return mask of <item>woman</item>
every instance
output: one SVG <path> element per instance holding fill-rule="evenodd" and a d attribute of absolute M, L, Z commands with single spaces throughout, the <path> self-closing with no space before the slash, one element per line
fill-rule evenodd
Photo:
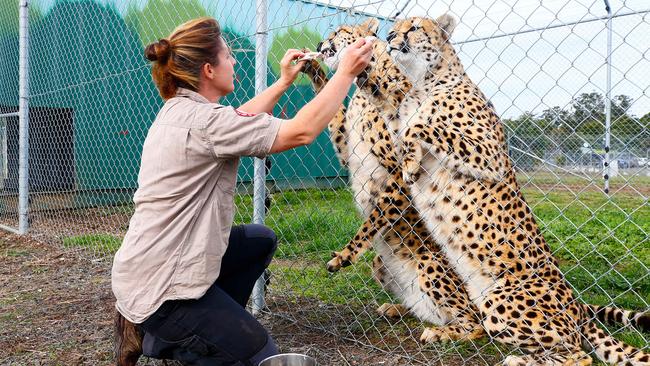
<path fill-rule="evenodd" d="M 145 51 L 147 58 L 153 62 L 152 75 L 165 103 L 152 125 L 144 143 L 137 191 L 134 196 L 135 211 L 121 247 L 115 256 L 112 272 L 112 288 L 117 300 L 117 356 L 119 365 L 135 365 L 141 352 L 151 357 L 175 359 L 195 365 L 257 365 L 260 360 L 277 353 L 277 348 L 267 332 L 245 309 L 255 281 L 269 264 L 276 247 L 274 232 L 261 225 L 233 226 L 233 203 L 239 156 L 264 156 L 311 143 L 323 130 L 339 108 L 357 74 L 367 66 L 371 56 L 372 44 L 361 39 L 351 47 L 327 86 L 291 120 L 280 120 L 269 115 L 277 101 L 299 74 L 303 62 L 292 63 L 304 54 L 296 50 L 288 50 L 281 62 L 281 78 L 265 91 L 237 109 L 217 104 L 220 98 L 234 91 L 234 60 L 216 21 L 211 18 L 199 18 L 179 26 L 169 37 L 148 46 Z"/>

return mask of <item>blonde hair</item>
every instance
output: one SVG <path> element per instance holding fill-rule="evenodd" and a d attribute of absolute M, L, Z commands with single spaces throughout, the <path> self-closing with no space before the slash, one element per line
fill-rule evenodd
<path fill-rule="evenodd" d="M 218 60 L 217 56 L 220 50 L 224 46 L 222 42 L 218 42 L 221 36 L 221 30 L 219 24 L 214 18 L 202 17 L 187 22 L 177 27 L 168 38 L 149 44 L 145 49 L 145 57 L 152 62 L 152 76 L 162 98 L 166 100 L 175 96 L 178 88 L 182 87 L 198 92 L 201 68 L 207 63 L 217 66 Z"/>

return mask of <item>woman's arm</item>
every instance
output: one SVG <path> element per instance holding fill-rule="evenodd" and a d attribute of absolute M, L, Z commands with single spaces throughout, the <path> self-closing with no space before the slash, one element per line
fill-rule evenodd
<path fill-rule="evenodd" d="M 333 77 L 316 97 L 299 111 L 294 118 L 289 120 L 282 124 L 270 152 L 275 153 L 311 143 L 325 128 L 338 110 L 348 92 L 355 77 L 368 66 L 372 52 L 372 42 L 366 41 L 362 39 L 351 45 L 341 61 L 337 71 Z"/>
<path fill-rule="evenodd" d="M 281 75 L 280 79 L 249 101 L 237 108 L 242 111 L 250 113 L 266 113 L 271 114 L 274 107 L 280 98 L 293 82 L 299 74 L 304 62 L 302 61 L 292 65 L 292 61 L 303 56 L 304 53 L 295 49 L 290 49 L 285 54 L 280 63 L 281 69 Z"/>
<path fill-rule="evenodd" d="M 274 107 L 280 98 L 289 87 L 279 81 L 277 81 L 255 97 L 239 107 L 238 109 L 244 112 L 253 113 L 266 113 L 271 114 Z"/>

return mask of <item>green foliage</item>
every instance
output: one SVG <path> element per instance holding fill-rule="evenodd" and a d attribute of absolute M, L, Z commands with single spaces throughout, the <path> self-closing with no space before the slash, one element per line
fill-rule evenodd
<path fill-rule="evenodd" d="M 582 93 L 572 101 L 574 127 L 589 131 L 589 128 L 584 125 L 589 126 L 590 122 L 595 121 L 604 121 L 605 113 L 605 101 L 603 96 L 599 93 L 595 92 L 589 93 Z"/>
<path fill-rule="evenodd" d="M 581 94 L 572 100 L 571 106 L 567 108 L 555 106 L 543 111 L 537 116 L 527 111 L 516 118 L 504 119 L 509 135 L 509 146 L 528 152 L 538 159 L 519 152 L 512 154 L 518 167 L 530 168 L 539 164 L 540 160 L 549 158 L 549 154 L 564 155 L 564 159 L 555 155 L 554 160 L 560 164 L 572 162 L 569 156 L 575 157 L 581 154 L 580 149 L 585 142 L 595 151 L 602 147 L 605 131 L 605 112 L 606 100 L 600 93 L 593 92 Z M 623 94 L 612 97 L 611 120 L 611 150 L 615 152 L 620 151 L 628 151 L 635 155 L 645 157 L 650 147 L 650 113 L 640 118 L 629 114 L 629 110 L 633 103 L 633 98 Z"/>
<path fill-rule="evenodd" d="M 539 160 L 534 157 L 543 157 L 545 152 L 551 145 L 551 140 L 548 134 L 553 132 L 554 127 L 550 120 L 538 119 L 530 112 L 527 112 L 515 119 L 505 119 L 504 122 L 509 139 L 509 144 L 511 148 L 517 149 L 517 151 L 511 155 L 516 158 L 514 163 L 521 168 L 531 168 L 539 164 Z M 519 151 L 524 151 L 531 154 L 523 154 Z"/>
<path fill-rule="evenodd" d="M 187 21 L 198 17 L 207 16 L 208 13 L 198 0 L 148 0 L 144 8 L 141 11 L 133 2 L 128 9 L 125 18 L 125 22 L 137 32 L 143 45 L 148 44 L 170 35 L 173 30 L 179 25 Z"/>
<path fill-rule="evenodd" d="M 646 233 L 650 231 L 650 207 L 643 198 L 633 194 L 621 194 L 610 198 L 596 191 L 576 194 L 569 191 L 540 192 L 537 188 L 524 189 L 524 194 L 535 215 L 544 236 L 560 262 L 564 274 L 583 299 L 596 304 L 614 304 L 631 309 L 643 308 L 650 299 L 650 277 L 645 269 L 650 266 L 650 249 Z M 283 275 L 295 280 L 295 287 L 299 287 L 304 295 L 328 301 L 343 302 L 346 297 L 352 299 L 357 296 L 367 299 L 373 292 L 385 302 L 385 294 L 372 284 L 369 267 L 372 251 L 364 256 L 356 266 L 345 268 L 331 277 L 323 269 L 332 251 L 340 249 L 353 237 L 361 222 L 349 190 L 304 190 L 292 192 L 280 192 L 272 195 L 272 204 L 265 223 L 276 231 L 280 242 L 274 263 Z M 238 197 L 236 204 L 239 210 L 235 218 L 236 224 L 252 222 L 252 202 L 250 196 Z M 547 182 L 544 177 L 528 179 L 526 186 L 530 187 L 559 181 L 554 175 Z M 639 177 L 635 184 L 650 184 L 650 179 Z M 568 179 L 564 184 L 576 184 Z"/>
<path fill-rule="evenodd" d="M 612 119 L 617 119 L 626 115 L 629 109 L 633 103 L 633 99 L 626 95 L 617 95 L 612 100 L 612 108 L 611 112 L 612 116 Z"/>
<path fill-rule="evenodd" d="M 0 37 L 19 33 L 19 0 L 2 0 L 0 3 Z M 39 2 L 30 1 L 29 6 L 29 13 L 28 15 L 30 24 L 34 24 L 42 19 L 43 15 Z"/>
<path fill-rule="evenodd" d="M 289 28 L 286 33 L 275 36 L 269 51 L 269 63 L 273 72 L 277 75 L 280 75 L 280 62 L 285 53 L 289 49 L 298 49 L 307 48 L 313 51 L 315 50 L 322 37 L 319 33 L 311 30 L 305 26 L 301 29 Z M 309 84 L 309 79 L 301 75 L 296 82 L 301 85 Z"/>
<path fill-rule="evenodd" d="M 603 304 L 613 301 L 618 305 L 629 308 L 639 308 L 644 306 L 643 301 L 650 302 L 650 277 L 646 269 L 650 264 L 650 248 L 647 244 L 647 233 L 650 229 L 650 221 L 643 219 L 650 216 L 650 208 L 642 197 L 631 194 L 623 194 L 610 198 L 598 192 L 583 192 L 576 195 L 568 191 L 544 193 L 535 190 L 525 191 L 527 200 L 537 218 L 547 242 L 559 259 L 563 272 L 569 281 L 588 302 Z M 639 184 L 649 184 L 647 179 Z"/>
<path fill-rule="evenodd" d="M 650 262 L 650 248 L 646 234 L 650 229 L 650 208 L 644 198 L 634 194 L 619 194 L 610 198 L 597 191 L 586 191 L 579 193 L 567 191 L 542 192 L 535 186 L 559 181 L 557 176 L 520 177 L 519 181 L 530 187 L 523 192 L 550 247 L 559 260 L 562 271 L 582 302 L 604 305 L 614 305 L 628 309 L 643 309 L 650 300 L 650 275 L 646 272 Z M 353 236 L 361 222 L 349 190 L 310 190 L 280 192 L 272 194 L 272 204 L 265 222 L 278 234 L 279 246 L 270 268 L 273 274 L 271 285 L 274 291 L 333 304 L 341 304 L 357 313 L 394 300 L 372 280 L 370 259 L 372 251 L 362 257 L 359 263 L 331 275 L 324 269 L 331 251 L 340 248 Z M 402 336 L 423 325 L 411 317 L 394 324 L 370 315 L 358 319 L 361 330 L 370 329 L 378 335 L 390 331 Z M 114 251 L 119 245 L 119 239 L 106 234 L 96 234 L 64 239 L 64 245 Z M 250 195 L 237 195 L 235 224 L 251 223 L 252 219 L 252 200 Z M 646 344 L 636 331 L 617 332 L 616 337 L 638 347 Z M 453 344 L 453 351 L 469 356 L 475 353 L 474 342 Z M 485 349 L 485 339 L 479 342 L 482 353 L 499 354 L 498 349 Z M 635 185 L 650 184 L 648 177 L 636 177 Z M 564 184 L 576 184 L 575 178 L 562 178 Z"/>
<path fill-rule="evenodd" d="M 355 266 L 331 275 L 320 262 L 310 263 L 291 263 L 275 260 L 270 268 L 277 281 L 276 288 L 279 287 L 286 291 L 283 287 L 288 287 L 289 290 L 298 291 L 301 296 L 318 299 L 325 302 L 332 303 L 363 306 L 372 300 L 380 303 L 390 301 L 388 294 L 384 293 L 372 278 L 370 263 L 360 263 Z"/>

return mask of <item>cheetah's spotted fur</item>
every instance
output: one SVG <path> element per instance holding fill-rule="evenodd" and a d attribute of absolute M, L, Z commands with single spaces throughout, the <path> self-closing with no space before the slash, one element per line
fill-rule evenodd
<path fill-rule="evenodd" d="M 463 282 L 473 303 L 478 307 L 483 327 L 495 340 L 518 347 L 530 354 L 523 356 L 508 356 L 503 365 L 591 365 L 591 357 L 581 349 L 583 344 L 603 361 L 617 365 L 650 366 L 650 355 L 612 338 L 596 327 L 585 310 L 591 308 L 577 302 L 539 230 L 532 213 L 519 189 L 506 149 L 503 127 L 491 104 L 466 74 L 448 39 L 456 21 L 446 15 L 437 19 L 413 18 L 397 22 L 388 37 L 390 53 L 415 85 L 399 107 L 400 129 L 398 140 L 403 151 L 401 168 L 391 172 L 402 176 L 409 185 L 415 207 Z M 385 196 L 377 201 L 367 220 L 347 247 L 353 249 L 351 254 L 339 259 L 343 262 L 353 260 L 356 249 L 366 247 L 375 234 L 398 220 L 409 204 Z M 418 270 L 430 271 L 425 262 L 418 261 Z M 424 282 L 425 291 L 435 284 Z"/>

